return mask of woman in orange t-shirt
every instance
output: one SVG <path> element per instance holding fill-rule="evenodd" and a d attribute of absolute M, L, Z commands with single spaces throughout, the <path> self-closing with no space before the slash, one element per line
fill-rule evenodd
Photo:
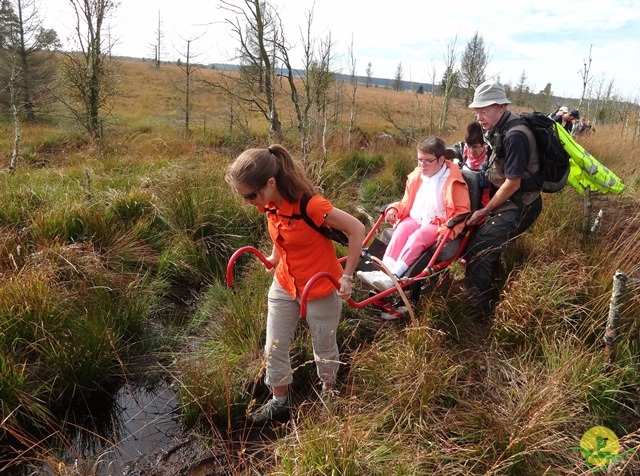
<path fill-rule="evenodd" d="M 262 423 L 285 414 L 288 410 L 288 386 L 293 380 L 289 351 L 299 319 L 300 297 L 308 280 L 319 271 L 329 272 L 339 281 L 340 289 L 336 289 L 329 280 L 320 280 L 310 291 L 306 319 L 309 326 L 318 375 L 322 383 L 323 395 L 332 396 L 339 364 L 339 351 L 336 340 L 337 328 L 341 312 L 342 300 L 350 297 L 353 273 L 358 262 L 365 233 L 364 225 L 353 216 L 333 206 L 323 197 L 315 194 L 315 188 L 301 164 L 293 159 L 288 151 L 280 145 L 273 145 L 266 149 L 247 149 L 228 167 L 227 180 L 243 199 L 245 204 L 253 204 L 267 216 L 269 234 L 273 243 L 271 254 L 266 259 L 274 266 L 268 271 L 275 274 L 268 295 L 268 308 L 265 350 L 266 365 L 265 382 L 271 389 L 274 397 L 247 418 L 255 423 Z M 300 199 L 304 196 L 310 197 L 307 207 L 307 215 L 317 226 L 326 225 L 348 234 L 348 255 L 343 269 L 337 258 L 333 242 L 307 224 L 300 214 Z"/>

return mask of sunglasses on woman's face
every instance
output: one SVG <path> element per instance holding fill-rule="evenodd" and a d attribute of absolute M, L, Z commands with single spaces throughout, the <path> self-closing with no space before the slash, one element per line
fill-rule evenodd
<path fill-rule="evenodd" d="M 257 189 L 250 193 L 246 194 L 240 194 L 240 195 L 243 199 L 251 201 L 256 199 L 261 190 L 265 188 L 268 184 L 266 182 L 263 186 Z"/>
<path fill-rule="evenodd" d="M 240 194 L 243 199 L 250 200 L 250 201 L 256 199 L 259 192 L 259 190 L 257 190 L 247 194 Z"/>

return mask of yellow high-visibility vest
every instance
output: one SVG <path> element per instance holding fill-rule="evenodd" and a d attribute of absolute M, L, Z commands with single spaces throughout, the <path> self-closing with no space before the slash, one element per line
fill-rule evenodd
<path fill-rule="evenodd" d="M 584 195 L 584 191 L 588 189 L 593 192 L 618 194 L 622 193 L 626 187 L 618 177 L 594 157 L 573 139 L 567 131 L 556 123 L 556 129 L 565 149 L 570 154 L 570 170 L 567 183 L 577 190 L 580 195 Z"/>

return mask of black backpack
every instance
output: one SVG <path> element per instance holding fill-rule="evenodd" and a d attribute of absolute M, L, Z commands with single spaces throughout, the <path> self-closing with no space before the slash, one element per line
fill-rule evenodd
<path fill-rule="evenodd" d="M 518 118 L 508 122 L 507 131 L 515 126 L 524 124 L 531 130 L 536 142 L 539 161 L 539 173 L 526 180 L 522 190 L 537 189 L 547 193 L 554 193 L 559 191 L 566 185 L 570 168 L 570 155 L 565 149 L 556 129 L 557 123 L 544 114 L 537 112 L 520 114 Z"/>
<path fill-rule="evenodd" d="M 311 197 L 306 195 L 303 195 L 300 201 L 300 215 L 308 225 L 326 237 L 343 245 L 348 246 L 348 238 L 345 233 L 327 226 L 318 226 L 311 220 L 306 211 L 308 202 Z"/>

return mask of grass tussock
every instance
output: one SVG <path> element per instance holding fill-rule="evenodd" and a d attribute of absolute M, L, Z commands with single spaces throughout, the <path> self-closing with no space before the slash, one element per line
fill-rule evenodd
<path fill-rule="evenodd" d="M 219 421 L 235 418 L 241 415 L 260 384 L 259 377 L 263 367 L 261 343 L 264 337 L 264 324 L 266 320 L 266 303 L 264 298 L 267 288 L 265 277 L 253 272 L 251 279 L 232 292 L 220 285 L 214 285 L 209 288 L 192 324 L 196 333 L 202 335 L 194 345 L 186 349 L 177 366 L 183 383 L 179 392 L 185 409 L 186 421 L 193 423 L 203 416 Z"/>

